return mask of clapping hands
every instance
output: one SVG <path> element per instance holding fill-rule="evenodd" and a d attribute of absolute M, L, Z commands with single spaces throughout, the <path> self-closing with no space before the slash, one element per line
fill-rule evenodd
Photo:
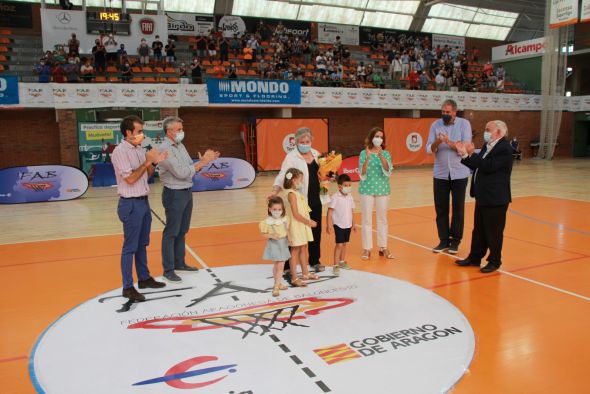
<path fill-rule="evenodd" d="M 474 151 L 475 150 L 474 145 L 472 142 L 463 142 L 459 141 L 455 143 L 455 146 L 459 155 L 463 156 L 466 155 L 471 155 Z"/>
<path fill-rule="evenodd" d="M 219 158 L 220 154 L 221 153 L 217 151 L 213 151 L 212 149 L 207 149 L 203 155 L 199 151 L 198 153 L 199 161 L 203 161 L 204 163 L 208 163 L 213 161 Z"/>
<path fill-rule="evenodd" d="M 168 157 L 168 151 L 164 151 L 160 152 L 157 148 L 156 146 L 146 153 L 146 158 L 150 163 L 157 164 L 161 162 L 166 160 Z"/>

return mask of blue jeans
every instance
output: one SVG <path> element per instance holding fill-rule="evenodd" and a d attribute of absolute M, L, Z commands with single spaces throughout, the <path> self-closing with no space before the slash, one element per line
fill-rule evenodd
<path fill-rule="evenodd" d="M 165 209 L 166 223 L 162 236 L 162 258 L 163 268 L 165 273 L 170 273 L 176 268 L 181 268 L 185 266 L 185 235 L 189 231 L 193 205 L 192 190 L 190 189 L 175 190 L 164 187 L 162 195 L 162 202 Z"/>
<path fill-rule="evenodd" d="M 138 280 L 147 280 L 150 276 L 147 264 L 147 254 L 146 249 L 149 244 L 151 225 L 152 218 L 149 203 L 147 199 L 142 200 L 138 199 L 126 199 L 120 198 L 118 205 L 117 211 L 119 218 L 123 224 L 124 240 L 121 257 L 121 268 L 123 280 L 123 288 L 125 289 L 133 287 L 133 276 L 132 269 L 134 256 L 135 258 L 135 264 Z"/>

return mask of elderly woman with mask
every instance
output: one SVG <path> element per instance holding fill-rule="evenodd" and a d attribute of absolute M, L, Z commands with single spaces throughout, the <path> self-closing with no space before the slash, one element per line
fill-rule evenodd
<path fill-rule="evenodd" d="M 296 148 L 286 155 L 281 166 L 281 169 L 274 182 L 273 187 L 273 191 L 269 197 L 275 196 L 281 191 L 286 172 L 290 168 L 296 168 L 303 173 L 303 184 L 300 191 L 307 199 L 308 204 L 311 209 L 310 216 L 311 220 L 317 222 L 317 227 L 312 229 L 313 237 L 313 241 L 308 243 L 309 264 L 317 272 L 324 271 L 325 267 L 320 262 L 320 253 L 322 208 L 322 204 L 320 200 L 320 183 L 318 175 L 319 166 L 318 162 L 319 152 L 311 147 L 313 138 L 311 129 L 303 127 L 297 130 L 295 134 L 295 140 Z"/>

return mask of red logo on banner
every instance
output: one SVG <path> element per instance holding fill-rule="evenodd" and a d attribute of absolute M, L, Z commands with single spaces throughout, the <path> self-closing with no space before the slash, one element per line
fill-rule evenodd
<path fill-rule="evenodd" d="M 358 166 L 359 162 L 359 156 L 353 156 L 347 158 L 343 160 L 341 165 L 338 171 L 339 174 L 345 174 L 350 175 L 351 181 L 355 182 L 360 181 Z"/>
<path fill-rule="evenodd" d="M 154 33 L 155 27 L 155 22 L 150 18 L 144 18 L 139 21 L 141 33 L 145 35 L 150 35 Z"/>

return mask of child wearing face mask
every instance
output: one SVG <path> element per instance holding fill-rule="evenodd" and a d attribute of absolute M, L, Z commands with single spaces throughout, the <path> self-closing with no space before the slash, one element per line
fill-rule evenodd
<path fill-rule="evenodd" d="M 350 177 L 346 174 L 342 174 L 337 177 L 338 191 L 331 198 L 327 214 L 327 233 L 330 234 L 334 231 L 335 237 L 334 260 L 333 271 L 334 276 L 340 276 L 340 269 L 351 269 L 345 261 L 346 250 L 346 246 L 350 238 L 351 231 L 356 231 L 353 221 L 353 211 L 355 207 L 354 201 L 352 197 L 352 186 Z"/>
<path fill-rule="evenodd" d="M 269 199 L 267 209 L 268 217 L 258 224 L 263 237 L 268 239 L 263 255 L 263 260 L 269 260 L 273 262 L 273 272 L 274 284 L 272 292 L 273 297 L 279 296 L 279 291 L 289 289 L 286 285 L 282 283 L 282 279 L 284 267 L 284 261 L 288 260 L 291 256 L 288 245 L 289 243 L 289 221 L 286 215 L 284 203 L 281 197 L 275 196 Z"/>
<path fill-rule="evenodd" d="M 317 223 L 309 218 L 311 209 L 300 191 L 303 183 L 303 173 L 299 170 L 295 168 L 291 168 L 286 171 L 283 187 L 283 194 L 288 203 L 286 212 L 290 224 L 289 231 L 289 235 L 291 250 L 291 258 L 289 261 L 292 285 L 298 287 L 304 287 L 308 285 L 302 280 L 318 280 L 319 276 L 309 273 L 308 264 L 308 242 L 313 241 L 313 235 L 311 229 L 317 227 Z M 301 270 L 303 275 L 301 279 L 297 277 L 297 265 L 301 265 Z"/>

